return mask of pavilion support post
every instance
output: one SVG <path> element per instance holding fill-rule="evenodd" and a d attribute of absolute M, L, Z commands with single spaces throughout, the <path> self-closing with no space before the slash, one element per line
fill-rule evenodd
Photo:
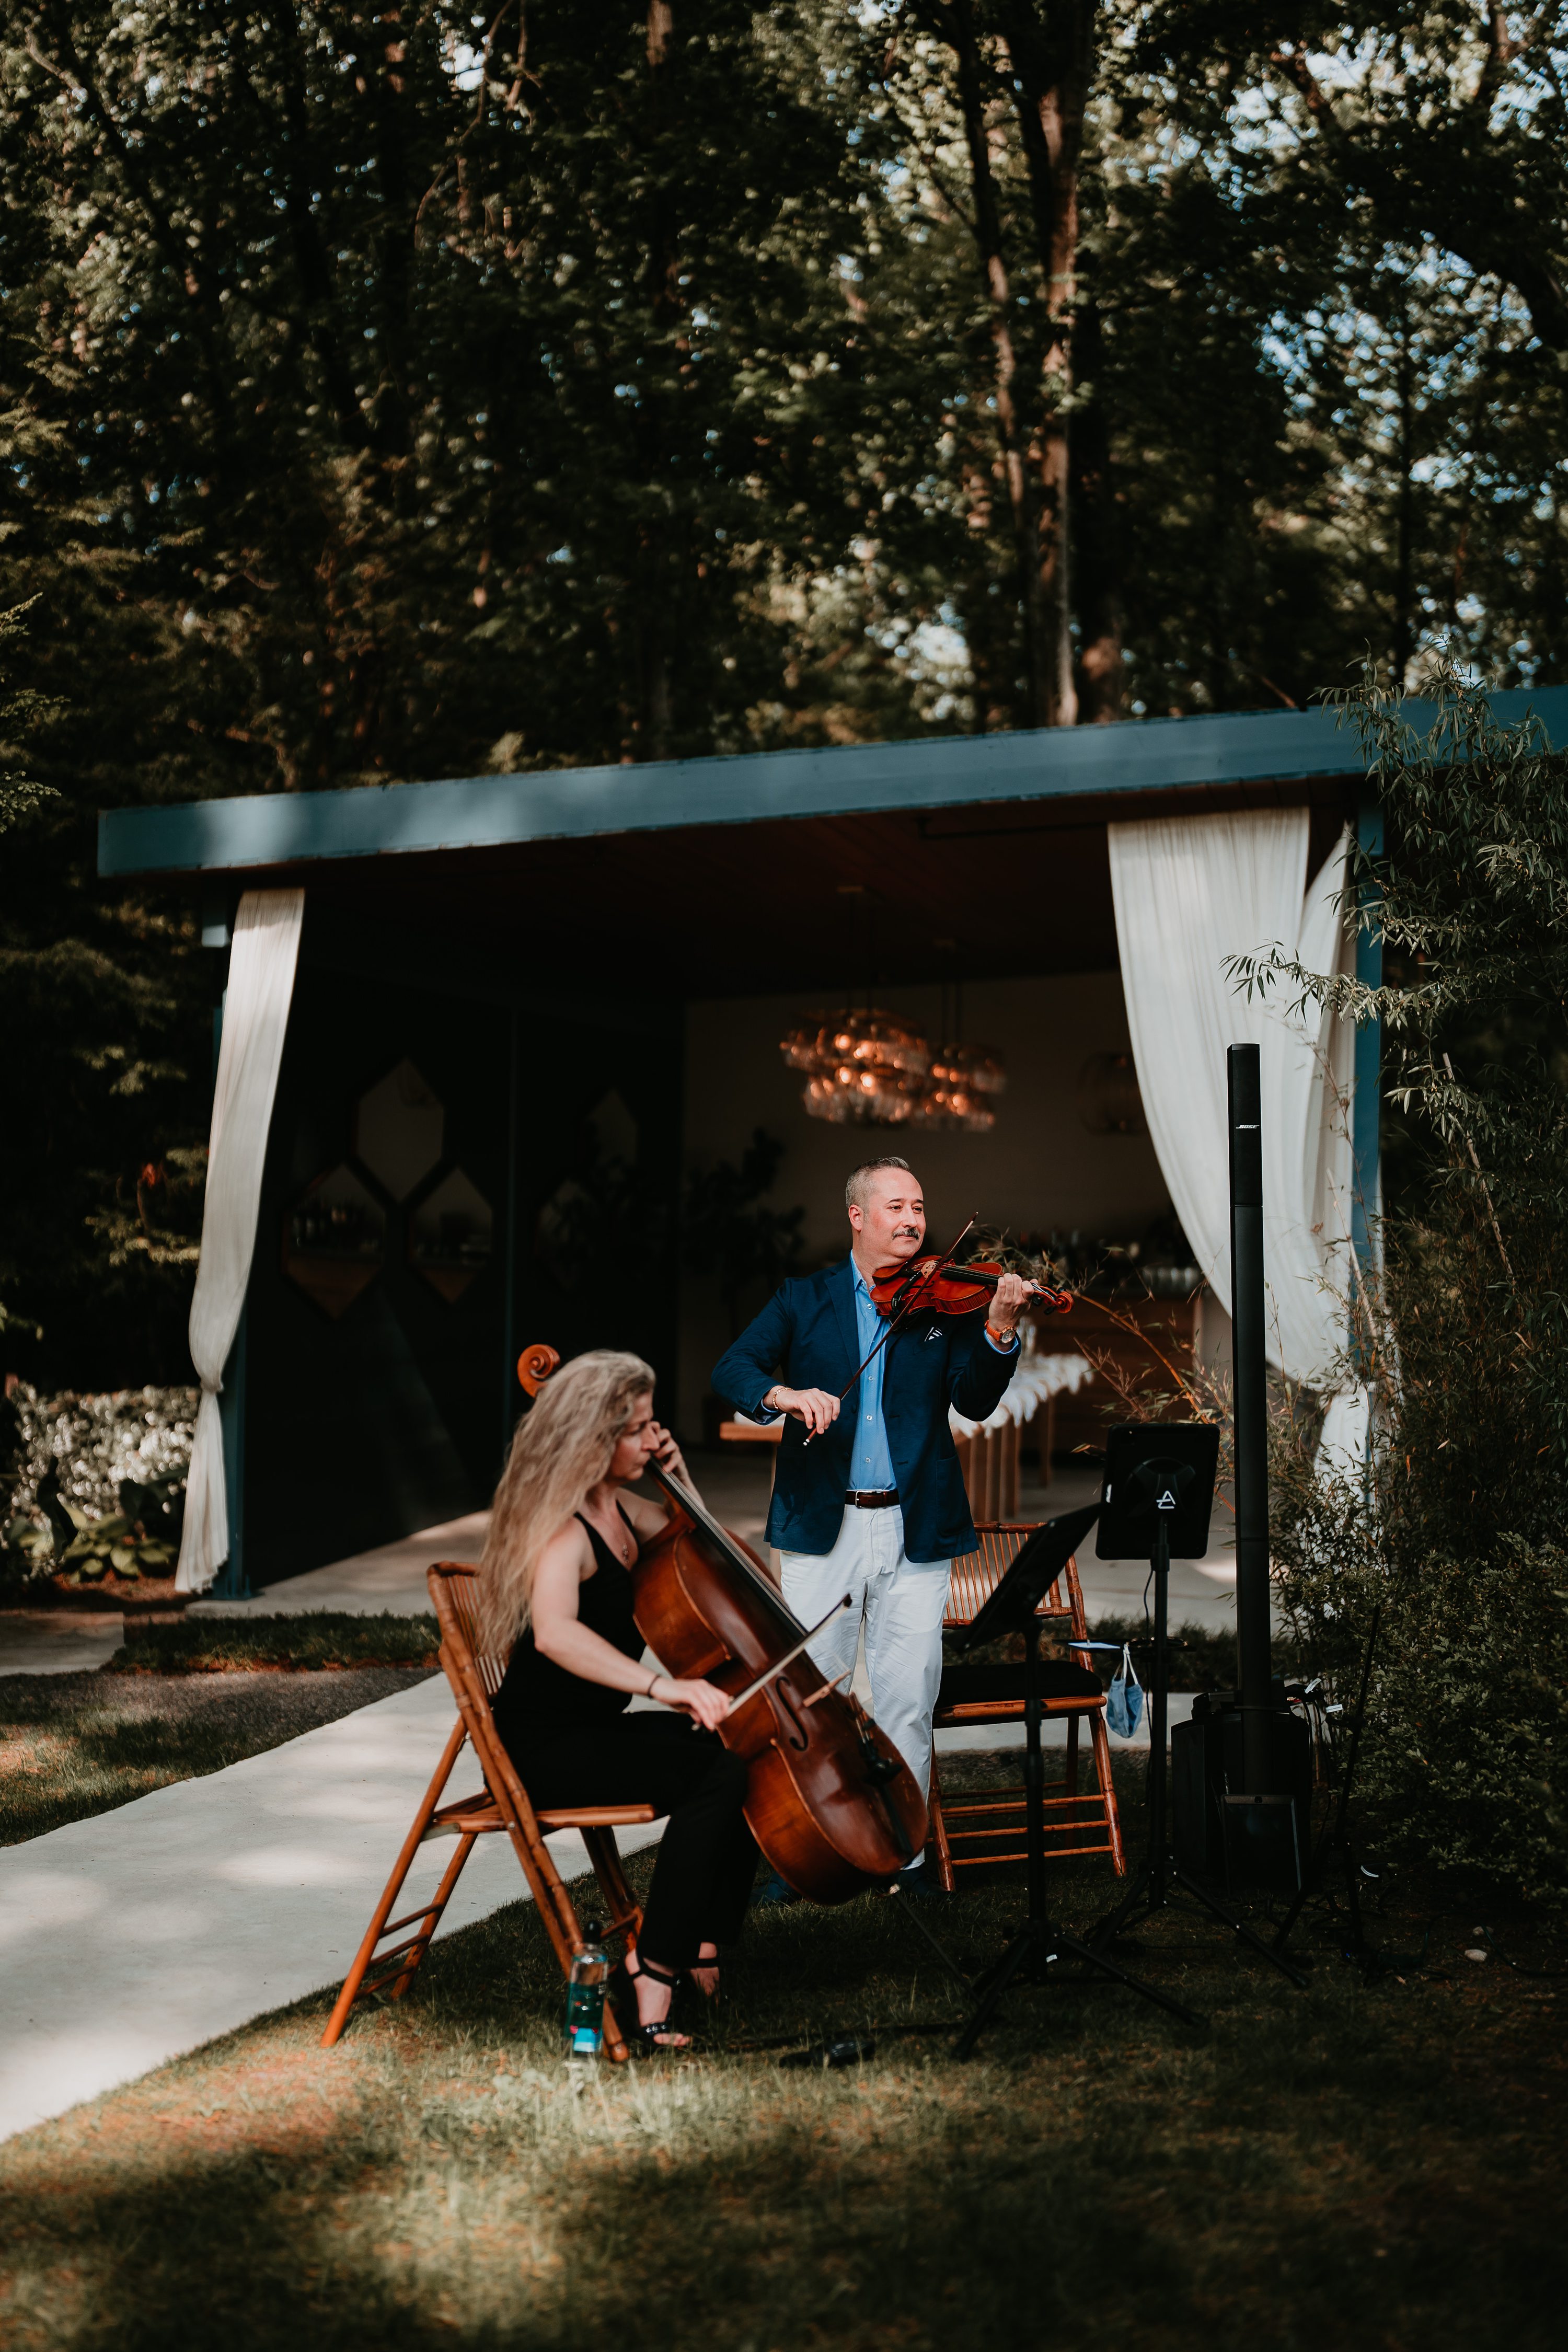
<path fill-rule="evenodd" d="M 245 1569 L 244 1515 L 247 1313 L 243 1308 L 233 1345 L 225 1365 L 219 1405 L 229 1527 L 229 1552 L 210 1590 L 210 1598 L 246 1599 L 253 1597 Z M 229 945 L 232 907 L 221 912 L 204 910 L 204 944 Z M 226 991 L 215 1010 L 213 1052 L 215 1085 L 222 1038 Z"/>
<path fill-rule="evenodd" d="M 515 1003 L 511 1008 L 509 1043 L 504 1230 L 500 1444 L 503 1461 L 511 1438 L 518 1406 L 516 1321 L 516 1299 L 519 1158 L 521 1009 Z"/>
<path fill-rule="evenodd" d="M 1376 1259 L 1376 1221 L 1381 1210 L 1380 1150 L 1381 1097 L 1381 1022 L 1373 1021 L 1359 1024 L 1355 1035 L 1352 1132 L 1352 1240 L 1358 1267 L 1370 1270 Z M 1355 978 L 1366 986 L 1376 990 L 1383 984 L 1383 940 L 1379 931 L 1357 929 Z M 1379 802 L 1370 794 L 1362 801 L 1357 822 L 1358 845 L 1364 855 L 1380 858 L 1384 844 L 1384 814 Z"/>
<path fill-rule="evenodd" d="M 229 1520 L 229 1555 L 211 1586 L 211 1597 L 232 1600 L 254 1598 L 245 1569 L 245 1435 L 247 1310 L 242 1310 L 235 1339 L 225 1367 L 219 1405 L 223 1439 L 224 1470 Z"/>

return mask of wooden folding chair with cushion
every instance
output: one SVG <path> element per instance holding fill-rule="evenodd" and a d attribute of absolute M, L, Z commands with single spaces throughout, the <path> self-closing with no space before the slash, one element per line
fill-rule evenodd
<path fill-rule="evenodd" d="M 1051 1857 L 1109 1854 L 1117 1875 L 1125 1874 L 1126 1865 L 1104 1718 L 1106 1696 L 1087 1661 L 1089 1652 L 1070 1652 L 1065 1660 L 1042 1659 L 1039 1669 L 1045 1718 L 1067 1718 L 1066 1768 L 1062 1778 L 1046 1782 L 1047 1853 Z M 946 1891 L 954 1892 L 957 1868 L 1025 1858 L 1025 1790 L 1021 1785 L 945 1800 L 942 1793 L 938 1763 L 933 1751 L 929 1810 L 939 1876 Z M 1021 1721 L 1025 1714 L 1023 1664 L 944 1664 L 934 1722 L 937 1729 Z M 979 1526 L 979 1549 L 954 1560 L 946 1628 L 970 1624 L 1034 1529 L 1026 1524 Z M 1039 1616 L 1069 1640 L 1088 1638 L 1076 1559 L 1071 1559 L 1039 1606 Z M 1079 1790 L 1079 1732 L 1085 1718 L 1089 1726 L 1096 1784 Z"/>
<path fill-rule="evenodd" d="M 378 1990 L 401 1999 L 416 1973 L 478 1837 L 503 1832 L 510 1839 L 565 1976 L 583 1937 L 577 1914 L 546 1843 L 549 1834 L 568 1829 L 581 1833 L 607 1909 L 607 1936 L 637 1937 L 642 1916 L 624 1874 L 615 1828 L 651 1823 L 658 1816 L 650 1804 L 534 1809 L 495 1727 L 490 1705 L 501 1680 L 505 1661 L 479 1654 L 473 1615 L 475 1568 L 443 1562 L 430 1569 L 427 1580 L 441 1635 L 440 1660 L 457 1701 L 458 1716 L 322 2036 L 323 2047 L 336 2043 L 358 1999 Z M 394 1919 L 391 1916 L 420 1845 L 447 1835 L 458 1842 L 430 1903 Z M 444 1804 L 440 1801 L 464 1746 L 471 1746 L 485 1784 L 478 1795 Z M 605 2048 L 618 2062 L 629 2054 L 608 2002 L 605 2010 Z M 383 1940 L 407 1927 L 416 1931 L 383 1950 Z"/>

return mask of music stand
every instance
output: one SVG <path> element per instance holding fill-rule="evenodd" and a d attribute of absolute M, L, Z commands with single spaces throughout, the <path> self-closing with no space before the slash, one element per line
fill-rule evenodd
<path fill-rule="evenodd" d="M 1155 1588 L 1154 1664 L 1149 1690 L 1151 1744 L 1148 1788 L 1148 1843 L 1146 1855 L 1128 1892 L 1090 1932 L 1089 1943 L 1096 1955 L 1136 1922 L 1166 1908 L 1190 1909 L 1196 1904 L 1301 1988 L 1307 1979 L 1175 1861 L 1169 1844 L 1167 1812 L 1168 1586 L 1172 1551 L 1184 1558 L 1200 1559 L 1207 1548 L 1219 1433 L 1213 1423 L 1191 1423 L 1119 1425 L 1109 1433 L 1095 1553 L 1099 1559 L 1150 1560 Z M 1179 1885 L 1193 1901 L 1184 1905 L 1173 1890 Z"/>
<path fill-rule="evenodd" d="M 1016 1979 L 1043 1982 L 1051 1965 L 1065 1955 L 1161 2006 L 1190 2026 L 1203 2021 L 1179 2002 L 1057 1927 L 1047 1916 L 1045 1891 L 1045 1813 L 1038 1649 L 1040 1603 L 1100 1513 L 1099 1504 L 1049 1520 L 1032 1533 L 982 1609 L 956 1640 L 962 1648 L 1017 1632 L 1024 1636 L 1026 1750 L 1024 1766 L 1029 1914 L 996 1963 L 978 1982 L 976 2003 L 955 2044 L 955 2056 L 966 2059 L 1009 1985 Z"/>

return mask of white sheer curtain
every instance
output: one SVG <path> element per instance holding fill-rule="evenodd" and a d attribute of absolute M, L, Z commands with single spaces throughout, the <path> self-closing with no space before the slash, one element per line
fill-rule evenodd
<path fill-rule="evenodd" d="M 1248 998 L 1225 974 L 1225 958 L 1279 946 L 1314 972 L 1330 974 L 1352 950 L 1338 902 L 1350 845 L 1349 828 L 1309 888 L 1309 814 L 1305 809 L 1148 821 L 1108 827 L 1121 964 L 1137 1074 L 1150 1130 L 1176 1213 L 1212 1289 L 1229 1307 L 1226 1047 L 1236 1042 L 1259 1045 L 1262 1088 L 1266 1272 L 1270 1296 L 1268 1343 L 1271 1358 L 1289 1376 L 1319 1389 L 1341 1387 L 1351 1268 L 1352 1152 L 1348 1121 L 1354 1033 L 1348 1024 L 1290 1017 L 1289 988 Z"/>
<path fill-rule="evenodd" d="M 241 1313 L 253 1256 L 265 1153 L 294 982 L 304 903 L 302 889 L 246 892 L 236 919 L 213 1109 L 200 1257 L 189 1324 L 190 1348 L 202 1389 L 191 1464 L 175 1589 L 195 1592 L 208 1587 L 229 1555 L 229 1533 L 218 1394 Z"/>

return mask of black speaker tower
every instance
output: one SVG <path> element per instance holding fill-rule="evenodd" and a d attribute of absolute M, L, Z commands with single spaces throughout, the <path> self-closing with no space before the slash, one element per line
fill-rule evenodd
<path fill-rule="evenodd" d="M 1270 1706 L 1271 1654 L 1260 1061 L 1257 1045 L 1232 1045 L 1227 1053 L 1229 1129 L 1237 1589 L 1236 1602 L 1239 1695 L 1243 1723 L 1243 1770 L 1247 1791 L 1258 1795 L 1269 1790 L 1268 1714 Z"/>

